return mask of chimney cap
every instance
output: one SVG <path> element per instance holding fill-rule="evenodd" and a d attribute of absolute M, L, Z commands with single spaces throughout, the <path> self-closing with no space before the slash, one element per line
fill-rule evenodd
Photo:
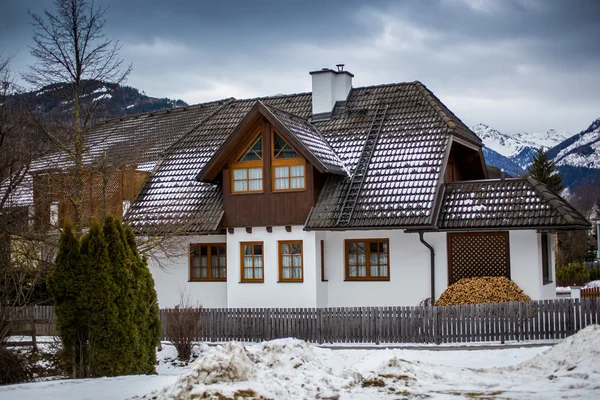
<path fill-rule="evenodd" d="M 346 74 L 350 76 L 350 77 L 354 77 L 354 74 L 351 73 L 345 70 L 343 70 L 343 66 L 341 71 L 339 67 L 337 71 L 336 71 L 330 68 L 323 68 L 319 70 L 309 72 L 310 76 L 311 75 L 326 73 L 332 73 L 337 75 L 340 74 Z M 337 67 L 338 65 L 344 66 L 344 64 L 339 64 L 335 66 Z"/>

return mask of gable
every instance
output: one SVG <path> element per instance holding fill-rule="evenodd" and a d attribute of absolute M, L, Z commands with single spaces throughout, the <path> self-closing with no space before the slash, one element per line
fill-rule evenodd
<path fill-rule="evenodd" d="M 217 151 L 200 172 L 196 178 L 201 181 L 212 182 L 216 178 L 219 172 L 226 164 L 228 159 L 227 155 L 232 153 L 247 134 L 248 128 L 262 120 L 268 121 L 278 133 L 281 138 L 301 156 L 317 168 L 318 172 L 344 173 L 341 163 L 331 148 L 327 149 L 329 147 L 325 140 L 319 140 L 318 136 L 314 130 L 308 129 L 301 132 L 302 135 L 298 135 L 297 126 L 290 123 L 293 119 L 284 123 L 274 114 L 273 110 L 258 100 L 233 131 L 229 137 Z M 312 135 L 312 141 L 307 139 Z"/>

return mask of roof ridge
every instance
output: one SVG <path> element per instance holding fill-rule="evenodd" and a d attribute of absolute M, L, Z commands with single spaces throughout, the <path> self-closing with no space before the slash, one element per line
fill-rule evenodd
<path fill-rule="evenodd" d="M 159 166 L 166 157 L 174 147 L 175 145 L 179 143 L 190 134 L 201 126 L 222 110 L 225 107 L 231 104 L 237 100 L 232 97 L 225 100 L 223 104 L 217 107 L 217 108 L 204 118 L 197 124 L 193 127 L 183 134 L 166 149 L 162 153 L 159 160 L 157 162 L 155 169 Z"/>
<path fill-rule="evenodd" d="M 420 81 L 417 80 L 413 82 L 420 92 L 437 112 L 448 126 L 452 133 L 457 133 L 458 129 L 465 129 L 480 142 L 482 142 L 480 138 L 455 114 L 429 89 Z M 453 117 L 458 123 L 454 122 Z"/>
<path fill-rule="evenodd" d="M 230 101 L 235 99 L 234 97 L 231 97 L 218 100 L 213 100 L 208 102 L 185 106 L 168 108 L 135 114 L 127 115 L 119 117 L 114 117 L 109 119 L 103 120 L 93 125 L 89 130 L 93 130 L 114 122 L 121 122 L 133 119 L 137 119 L 144 116 L 149 116 L 157 114 L 167 114 L 171 112 L 180 112 L 187 111 L 191 109 L 201 108 L 215 103 L 222 103 Z"/>
<path fill-rule="evenodd" d="M 369 89 L 376 88 L 386 87 L 399 86 L 403 86 L 414 85 L 414 83 L 419 81 L 415 81 L 411 82 L 397 82 L 389 83 L 374 85 L 356 87 L 352 87 L 353 90 Z"/>
<path fill-rule="evenodd" d="M 264 106 L 271 109 L 284 113 L 292 117 L 298 118 L 304 122 L 310 123 L 309 121 L 297 115 L 284 110 L 274 106 L 266 104 L 260 100 L 256 100 L 259 102 Z"/>
<path fill-rule="evenodd" d="M 291 97 L 296 97 L 306 95 L 312 95 L 312 92 L 298 92 L 300 93 L 280 94 L 265 96 L 260 96 L 248 98 L 240 99 L 235 99 L 235 100 L 240 102 L 245 101 L 243 102 L 250 101 L 262 101 L 266 99 L 273 99 Z"/>
<path fill-rule="evenodd" d="M 441 101 L 423 84 L 418 80 L 413 82 L 419 91 L 436 111 L 439 115 L 444 121 L 450 129 L 454 130 L 456 128 L 456 124 L 452 120 L 445 112 L 440 105 Z"/>

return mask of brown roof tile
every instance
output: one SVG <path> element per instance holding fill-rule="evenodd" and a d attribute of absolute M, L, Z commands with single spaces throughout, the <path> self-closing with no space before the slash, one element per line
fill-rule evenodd
<path fill-rule="evenodd" d="M 438 228 L 445 230 L 482 228 L 517 228 L 521 227 L 585 229 L 591 228 L 589 222 L 566 201 L 539 182 L 529 177 L 529 179 L 513 179 L 446 183 L 438 224 Z"/>

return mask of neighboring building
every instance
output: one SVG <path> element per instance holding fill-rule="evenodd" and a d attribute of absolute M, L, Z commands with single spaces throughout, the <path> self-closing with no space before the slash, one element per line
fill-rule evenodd
<path fill-rule="evenodd" d="M 535 300 L 555 297 L 552 231 L 590 228 L 589 222 L 564 200 L 533 179 L 488 179 L 481 140 L 420 82 L 352 88 L 352 73 L 326 69 L 312 72 L 313 92 L 253 99 L 225 100 L 193 128 L 181 128 L 174 124 L 181 114 L 170 122 L 151 121 L 142 129 L 149 133 L 158 130 L 177 140 L 167 149 L 125 216 L 140 236 L 177 235 L 180 256 L 162 259 L 167 268 L 152 267 L 161 308 L 178 303 L 182 290 L 205 307 L 298 307 L 414 305 L 428 297 L 438 298 L 450 283 L 467 276 L 496 275 L 509 276 Z M 127 124 L 115 121 L 114 130 Z"/>

